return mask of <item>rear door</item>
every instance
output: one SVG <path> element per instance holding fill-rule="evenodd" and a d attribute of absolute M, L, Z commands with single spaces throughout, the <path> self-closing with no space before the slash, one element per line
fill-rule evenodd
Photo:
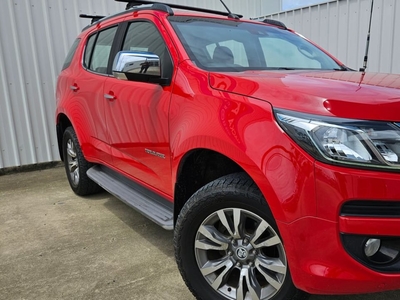
<path fill-rule="evenodd" d="M 172 195 L 171 171 L 168 118 L 171 95 L 171 87 L 158 84 L 123 80 L 110 77 L 105 83 L 104 92 L 109 101 L 106 111 L 107 124 L 110 135 L 109 139 L 113 156 L 113 164 L 116 168 L 159 191 L 168 195 Z M 154 23 L 147 20 L 142 20 L 129 23 L 121 50 L 151 52 L 161 57 L 161 65 L 172 65 L 172 60 L 163 38 Z M 167 64 L 165 60 L 169 60 Z"/>
<path fill-rule="evenodd" d="M 110 152 L 110 148 L 108 144 L 108 137 L 105 112 L 105 106 L 107 103 L 104 98 L 103 88 L 110 72 L 108 68 L 112 46 L 119 26 L 113 26 L 97 32 L 88 37 L 86 44 L 82 63 L 83 67 L 81 72 L 75 79 L 71 86 L 78 99 L 75 109 L 84 111 L 85 113 L 78 124 L 74 124 L 76 130 L 80 130 L 90 136 L 84 139 L 89 142 L 81 145 L 86 155 L 97 161 L 111 163 L 112 158 Z"/>

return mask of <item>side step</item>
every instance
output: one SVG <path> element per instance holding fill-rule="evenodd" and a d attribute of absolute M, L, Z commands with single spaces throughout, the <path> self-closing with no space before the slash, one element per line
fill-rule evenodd
<path fill-rule="evenodd" d="M 167 230 L 173 230 L 173 204 L 161 196 L 136 183 L 122 175 L 104 166 L 97 165 L 89 169 L 87 172 L 88 177 L 110 193 L 148 218 Z"/>

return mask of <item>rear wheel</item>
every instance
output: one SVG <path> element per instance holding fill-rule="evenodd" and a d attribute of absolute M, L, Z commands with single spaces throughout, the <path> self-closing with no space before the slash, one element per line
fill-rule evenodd
<path fill-rule="evenodd" d="M 76 194 L 81 196 L 93 194 L 99 192 L 102 188 L 99 186 L 88 177 L 86 173 L 88 169 L 92 167 L 93 165 L 87 161 L 84 157 L 82 152 L 75 132 L 72 127 L 68 127 L 65 131 L 63 137 L 63 150 L 64 164 L 68 180 L 72 189 Z"/>
<path fill-rule="evenodd" d="M 292 281 L 283 243 L 272 215 L 266 202 L 258 188 L 248 176 L 242 173 L 237 173 L 220 178 L 206 185 L 193 195 L 185 205 L 180 214 L 176 225 L 174 241 L 176 257 L 180 271 L 186 283 L 194 295 L 199 299 L 207 300 L 212 299 L 228 300 L 232 299 L 249 300 L 266 300 L 299 299 L 304 298 L 305 294 L 296 289 Z"/>

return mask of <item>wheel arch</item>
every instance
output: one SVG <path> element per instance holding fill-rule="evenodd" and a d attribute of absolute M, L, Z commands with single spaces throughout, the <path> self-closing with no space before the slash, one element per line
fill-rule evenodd
<path fill-rule="evenodd" d="M 180 160 L 176 172 L 176 180 L 174 190 L 174 221 L 176 221 L 181 210 L 190 197 L 199 189 L 210 182 L 223 176 L 240 172 L 246 173 L 254 182 L 264 196 L 274 216 L 279 217 L 283 217 L 283 211 L 279 205 L 275 205 L 277 199 L 270 185 L 261 170 L 247 157 L 244 159 L 245 154 L 238 152 L 237 153 L 241 160 L 239 163 L 238 157 L 232 157 L 221 153 L 213 149 L 201 148 L 189 150 Z M 264 191 L 268 190 L 268 197 Z"/>
<path fill-rule="evenodd" d="M 63 136 L 66 129 L 71 126 L 73 127 L 72 123 L 66 115 L 62 113 L 60 113 L 57 117 L 56 127 L 57 135 L 58 148 L 60 157 L 63 162 L 64 160 L 62 146 Z"/>
<path fill-rule="evenodd" d="M 190 197 L 192 195 L 199 189 L 206 184 L 222 176 L 230 174 L 230 173 L 243 171 L 240 166 L 235 163 L 234 161 L 223 155 L 213 150 L 202 148 L 194 149 L 185 154 L 180 161 L 176 175 L 174 202 L 174 221 L 176 222 L 178 216 L 181 210 Z M 215 168 L 217 163 L 218 163 L 225 168 Z"/>

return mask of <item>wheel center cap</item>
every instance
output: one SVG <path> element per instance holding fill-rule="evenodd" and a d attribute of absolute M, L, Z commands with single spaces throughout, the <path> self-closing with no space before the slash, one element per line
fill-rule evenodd
<path fill-rule="evenodd" d="M 241 260 L 243 260 L 247 259 L 248 255 L 248 253 L 247 249 L 243 248 L 244 247 L 239 247 L 236 251 L 236 256 Z"/>

